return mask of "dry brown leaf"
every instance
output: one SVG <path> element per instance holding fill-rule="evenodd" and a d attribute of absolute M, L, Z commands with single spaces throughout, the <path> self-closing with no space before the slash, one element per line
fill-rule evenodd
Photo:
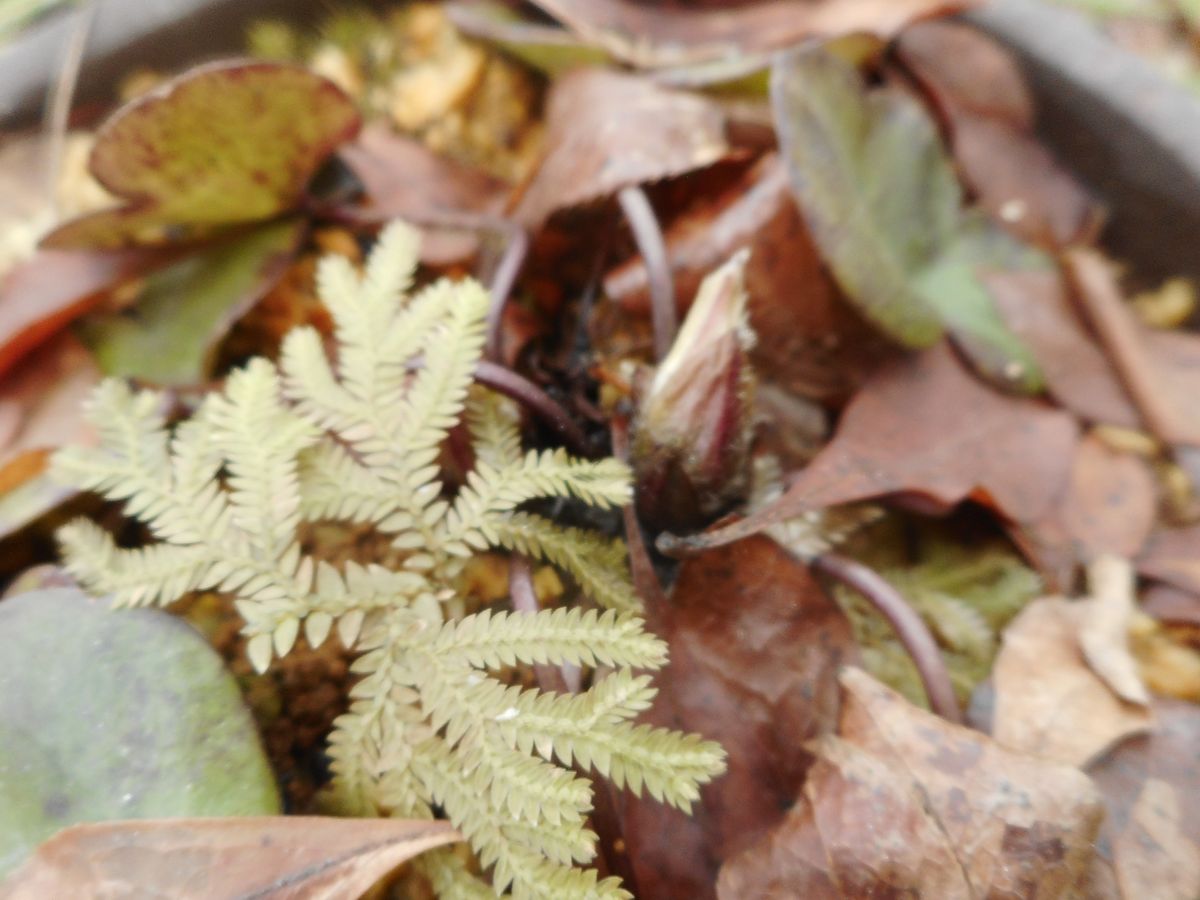
<path fill-rule="evenodd" d="M 62 831 L 47 841 L 0 886 L 1 900 L 42 900 L 73 897 L 117 897 L 134 900 L 169 897 L 179 900 L 212 900 L 253 897 L 274 900 L 344 900 L 359 897 L 397 865 L 429 849 L 458 841 L 462 837 L 444 821 L 305 817 L 248 817 L 238 818 L 139 820 L 77 825 Z"/>
<path fill-rule="evenodd" d="M 839 399 L 858 386 L 887 354 L 890 345 L 860 319 L 841 297 L 814 245 L 793 200 L 786 168 L 777 154 L 768 153 L 715 201 L 707 196 L 675 219 L 664 233 L 678 301 L 689 304 L 703 278 L 736 251 L 748 247 L 752 251 L 745 271 L 751 324 L 758 338 L 751 356 L 757 373 L 802 395 L 823 400 Z M 639 255 L 610 271 L 605 279 L 605 294 L 635 313 L 649 313 L 648 273 Z"/>
<path fill-rule="evenodd" d="M 729 756 L 727 774 L 703 788 L 692 818 L 662 805 L 625 794 L 620 797 L 628 855 L 635 871 L 638 895 L 662 900 L 711 897 L 718 864 L 776 824 L 800 789 L 813 757 L 801 748 L 804 741 L 832 728 L 838 711 L 837 669 L 856 656 L 849 623 L 802 565 L 767 537 L 758 537 L 688 560 L 682 567 L 660 626 L 670 647 L 671 665 L 659 680 L 660 692 L 648 720 L 658 725 L 685 728 L 720 742 Z"/>
<path fill-rule="evenodd" d="M 1053 761 L 1083 766 L 1120 740 L 1148 729 L 1154 720 L 1147 708 L 1121 700 L 1088 664 L 1081 645 L 1081 633 L 1089 612 L 1086 605 L 1051 596 L 1030 603 L 1007 627 L 992 673 L 995 695 L 992 734 L 997 743 L 1015 751 Z"/>
<path fill-rule="evenodd" d="M 554 212 L 609 196 L 626 187 L 678 175 L 713 164 L 731 152 L 725 137 L 724 115 L 716 104 L 702 96 L 663 88 L 646 78 L 600 69 L 580 69 L 570 73 L 554 84 L 547 102 L 546 129 L 543 156 L 514 211 L 515 219 L 534 229 Z"/>
<path fill-rule="evenodd" d="M 362 183 L 371 201 L 370 211 L 382 218 L 406 218 L 421 226 L 437 224 L 432 219 L 449 214 L 497 215 L 502 209 L 510 189 L 508 185 L 482 171 L 439 156 L 414 139 L 403 136 L 386 127 L 375 125 L 365 128 L 357 139 L 341 146 L 339 154 Z M 423 227 L 424 235 L 421 246 L 422 261 L 438 266 L 469 257 L 478 249 L 478 239 L 469 232 L 452 232 Z"/>
<path fill-rule="evenodd" d="M 1157 724 L 1154 732 L 1125 742 L 1089 768 L 1089 772 L 1104 794 L 1108 810 L 1098 843 L 1102 853 L 1112 861 L 1124 900 L 1191 900 L 1200 895 L 1200 809 L 1194 800 L 1200 793 L 1200 706 L 1182 701 L 1159 700 L 1153 705 Z"/>
<path fill-rule="evenodd" d="M 781 0 L 736 5 L 733 9 L 689 9 L 619 0 L 533 0 L 587 42 L 599 45 L 622 62 L 647 67 L 690 65 L 755 54 L 793 44 L 807 37 L 826 37 L 857 32 L 870 32 L 886 38 L 916 18 L 973 5 L 972 0 Z"/>
<path fill-rule="evenodd" d="M 950 724 L 914 706 L 861 671 L 850 668 L 841 673 L 844 698 L 838 737 L 825 737 L 811 745 L 818 755 L 800 799 L 773 833 L 722 867 L 717 893 L 725 900 L 804 897 L 808 900 L 894 896 L 952 898 L 1000 897 L 1067 898 L 1086 877 L 1102 812 L 1099 794 L 1086 776 L 1072 768 L 1012 753 L 977 732 Z"/>
<path fill-rule="evenodd" d="M 966 499 L 979 500 L 1013 521 L 1026 522 L 1042 518 L 1066 487 L 1079 427 L 1070 415 L 1032 400 L 1000 394 L 969 374 L 944 342 L 929 350 L 904 358 L 875 375 L 847 406 L 834 438 L 777 502 L 737 523 L 680 542 L 687 546 L 717 546 L 813 509 L 901 492 L 913 494 L 946 508 Z M 668 550 L 676 542 L 664 541 Z"/>
<path fill-rule="evenodd" d="M 1033 105 L 1016 62 L 1012 56 L 975 28 L 957 23 L 938 21 L 921 23 L 905 30 L 899 41 L 900 59 L 916 76 L 938 106 L 950 133 L 950 144 L 963 177 L 981 205 L 1023 239 L 1054 247 L 1083 242 L 1093 237 L 1100 224 L 1099 211 L 1086 191 L 1033 136 Z"/>
<path fill-rule="evenodd" d="M 1150 699 L 1130 651 L 1129 632 L 1135 606 L 1133 570 L 1128 561 L 1116 556 L 1105 555 L 1098 558 L 1089 566 L 1089 599 L 1077 604 L 1082 622 L 1078 639 L 1085 659 L 1091 668 L 1118 697 L 1132 704 L 1147 705 Z"/>
<path fill-rule="evenodd" d="M 1014 530 L 1014 539 L 1037 564 L 1052 585 L 1064 587 L 1070 584 L 1077 564 L 1087 562 L 1105 553 L 1130 559 L 1140 552 L 1151 532 L 1157 513 L 1157 486 L 1151 467 L 1143 458 L 1114 450 L 1094 434 L 1089 434 L 1076 446 L 1069 482 L 1058 503 L 1041 519 Z"/>

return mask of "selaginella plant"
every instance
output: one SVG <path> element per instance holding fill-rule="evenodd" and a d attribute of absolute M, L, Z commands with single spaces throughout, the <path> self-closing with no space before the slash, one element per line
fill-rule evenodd
<path fill-rule="evenodd" d="M 399 222 L 385 229 L 361 276 L 345 258 L 323 260 L 317 287 L 335 322 L 337 366 L 330 366 L 319 333 L 304 327 L 286 336 L 279 366 L 259 358 L 237 371 L 183 423 L 168 428 L 161 396 L 107 380 L 90 402 L 100 446 L 61 450 L 54 467 L 64 479 L 118 501 L 159 540 L 137 549 L 118 548 L 108 532 L 83 519 L 59 532 L 67 569 L 86 586 L 127 606 L 170 603 L 190 592 L 213 589 L 234 595 L 252 664 L 260 671 L 292 649 L 302 629 L 309 644 L 320 646 L 333 630 L 358 653 L 350 710 L 339 718 L 329 743 L 338 797 L 359 813 L 417 818 L 445 815 L 463 832 L 490 879 L 490 887 L 450 850 L 429 853 L 419 862 L 441 896 L 626 897 L 618 881 L 581 866 L 593 858 L 595 836 L 586 826 L 593 786 L 569 767 L 591 770 L 618 785 L 685 809 L 723 766 L 722 750 L 699 737 L 630 722 L 656 693 L 647 673 L 665 663 L 665 644 L 645 630 L 628 577 L 623 542 L 558 524 L 523 507 L 536 498 L 573 498 L 599 508 L 628 503 L 631 473 L 618 460 L 583 461 L 556 450 L 522 452 L 518 427 L 508 401 L 471 384 L 483 343 L 487 296 L 478 283 L 439 281 L 409 297 L 419 236 Z M 469 611 L 463 591 L 464 566 L 474 554 L 496 548 L 540 558 L 566 571 L 603 610 L 561 607 L 526 613 Z M 303 537 L 311 522 L 348 522 L 384 537 L 385 561 L 324 559 Z M 610 672 L 574 695 L 524 689 L 507 676 L 518 664 L 603 665 Z M 475 461 L 458 490 L 447 485 L 439 459 L 449 433 L 464 416 Z"/>

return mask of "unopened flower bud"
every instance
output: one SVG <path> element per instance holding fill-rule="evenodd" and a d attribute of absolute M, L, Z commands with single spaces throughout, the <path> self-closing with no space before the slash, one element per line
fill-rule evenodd
<path fill-rule="evenodd" d="M 742 249 L 704 280 L 684 323 L 641 402 L 632 443 L 632 460 L 637 480 L 639 512 L 650 527 L 682 532 L 701 528 L 745 496 L 749 482 L 749 455 L 752 433 L 751 415 L 753 378 L 747 355 L 755 340 L 747 320 L 747 298 L 744 275 L 749 250 Z"/>

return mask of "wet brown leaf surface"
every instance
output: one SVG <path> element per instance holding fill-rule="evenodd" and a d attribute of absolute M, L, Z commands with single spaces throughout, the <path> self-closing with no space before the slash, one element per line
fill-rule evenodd
<path fill-rule="evenodd" d="M 844 697 L 838 735 L 825 737 L 811 744 L 818 756 L 801 798 L 767 838 L 723 866 L 717 891 L 720 898 L 854 898 L 870 896 L 1068 898 L 1085 877 L 1103 812 L 1099 793 L 1086 776 L 1069 767 L 1010 752 L 979 733 L 947 723 L 914 707 L 858 669 L 845 669 L 841 677 Z"/>
<path fill-rule="evenodd" d="M 656 803 L 621 796 L 625 835 L 641 896 L 660 898 L 711 897 L 717 866 L 777 823 L 800 789 L 812 760 L 802 743 L 833 727 L 838 709 L 837 669 L 856 658 L 848 622 L 803 566 L 768 538 L 756 537 L 688 561 L 682 566 L 661 625 L 673 660 L 649 719 L 659 725 L 688 728 L 721 743 L 729 755 L 728 773 L 701 791 L 702 799 L 692 818 Z"/>

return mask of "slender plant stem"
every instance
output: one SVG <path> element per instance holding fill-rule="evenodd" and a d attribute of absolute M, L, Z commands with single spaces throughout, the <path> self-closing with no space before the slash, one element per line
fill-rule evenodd
<path fill-rule="evenodd" d="M 509 589 L 512 606 L 517 612 L 533 614 L 540 610 L 532 578 L 532 570 L 527 558 L 520 554 L 515 554 L 510 558 L 509 571 Z M 547 664 L 535 664 L 533 668 L 539 686 L 542 690 L 563 693 L 578 693 L 582 686 L 580 669 L 576 666 L 567 664 L 557 667 Z"/>
<path fill-rule="evenodd" d="M 673 280 L 668 260 L 666 244 L 659 222 L 645 193 L 640 187 L 632 186 L 623 189 L 618 195 L 618 201 L 643 259 L 647 272 L 651 306 L 655 358 L 660 361 L 666 356 L 673 342 L 678 325 Z"/>
<path fill-rule="evenodd" d="M 511 228 L 506 229 L 508 240 L 503 254 L 491 278 L 485 349 L 485 357 L 494 362 L 500 362 L 500 340 L 504 309 L 528 254 L 529 240 L 526 230 L 510 222 Z"/>
<path fill-rule="evenodd" d="M 515 400 L 528 408 L 554 429 L 576 452 L 586 452 L 586 439 L 582 430 L 560 405 L 536 384 L 510 369 L 487 360 L 482 360 L 477 364 L 475 375 L 477 381 Z"/>
<path fill-rule="evenodd" d="M 933 711 L 949 721 L 961 725 L 963 718 L 943 658 L 932 635 L 922 619 L 896 589 L 872 569 L 861 563 L 839 554 L 827 553 L 814 558 L 813 568 L 857 591 L 875 607 L 888 621 L 915 664 Z"/>

